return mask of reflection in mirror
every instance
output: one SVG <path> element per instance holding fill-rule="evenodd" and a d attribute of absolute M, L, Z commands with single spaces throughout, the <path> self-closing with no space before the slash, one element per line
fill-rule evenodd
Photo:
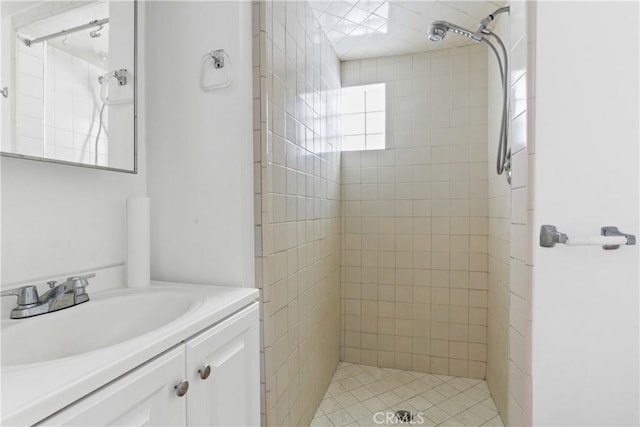
<path fill-rule="evenodd" d="M 102 0 L 84 2 L 47 1 L 19 11 L 6 18 L 3 10 L 2 50 L 13 54 L 3 56 L 3 77 L 9 71 L 11 76 L 10 97 L 2 100 L 2 154 L 105 168 L 132 171 L 136 170 L 135 121 L 135 1 Z"/>

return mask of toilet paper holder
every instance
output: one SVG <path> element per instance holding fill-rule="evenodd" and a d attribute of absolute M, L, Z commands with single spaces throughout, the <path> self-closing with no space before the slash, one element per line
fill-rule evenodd
<path fill-rule="evenodd" d="M 541 225 L 539 246 L 549 248 L 553 247 L 557 244 L 564 244 L 570 246 L 582 246 L 595 245 L 602 246 L 602 250 L 616 250 L 622 245 L 636 245 L 636 239 L 635 235 L 623 233 L 619 231 L 618 227 L 614 226 L 605 226 L 601 227 L 601 232 L 600 236 L 594 237 L 584 237 L 570 238 L 567 234 L 559 232 L 556 226 L 552 225 Z"/>

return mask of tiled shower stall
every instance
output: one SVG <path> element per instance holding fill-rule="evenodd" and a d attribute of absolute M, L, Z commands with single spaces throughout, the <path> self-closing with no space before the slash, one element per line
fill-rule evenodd
<path fill-rule="evenodd" d="M 519 317 L 527 318 L 526 304 L 516 313 L 509 313 L 511 275 L 527 272 L 520 267 L 511 273 L 509 264 L 527 262 L 510 248 L 511 229 L 527 230 L 522 214 L 511 220 L 511 195 L 521 203 L 524 167 L 515 171 L 513 191 L 494 171 L 499 103 L 497 68 L 483 45 L 463 46 L 410 54 L 339 61 L 309 2 L 257 2 L 253 4 L 254 76 L 254 139 L 256 250 L 256 280 L 261 290 L 263 355 L 262 406 L 263 425 L 304 425 L 327 414 L 315 410 L 333 396 L 324 394 L 340 361 L 360 366 L 436 375 L 444 384 L 454 378 L 469 378 L 469 385 L 486 378 L 494 397 L 490 406 L 507 422 L 510 412 L 520 423 L 528 417 L 526 374 L 510 385 L 506 370 L 527 373 L 526 362 L 509 360 L 509 339 L 528 336 Z M 386 95 L 386 149 L 342 152 L 340 89 L 344 87 L 384 83 Z M 511 4 L 516 13 L 511 21 L 500 21 L 497 28 L 506 38 L 527 30 L 525 2 Z M 514 115 L 513 136 L 526 146 L 526 124 L 521 124 L 524 110 Z M 516 277 L 522 289 L 528 289 L 528 276 Z M 438 421 L 448 422 L 471 406 Z M 513 66 L 526 68 L 527 55 Z M 514 147 L 514 161 L 521 162 L 522 154 Z M 528 47 L 519 36 L 517 49 Z M 500 418 L 481 421 L 500 425 Z"/>

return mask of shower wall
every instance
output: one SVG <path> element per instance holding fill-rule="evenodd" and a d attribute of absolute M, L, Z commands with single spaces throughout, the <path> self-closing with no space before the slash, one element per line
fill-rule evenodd
<path fill-rule="evenodd" d="M 488 271 L 487 126 L 487 54 L 483 45 L 411 55 L 342 62 L 342 85 L 347 86 L 386 82 L 387 146 L 386 150 L 342 152 L 342 361 L 459 376 L 484 378 L 486 367 Z"/>
<path fill-rule="evenodd" d="M 509 347 L 510 262 L 511 238 L 511 187 L 503 176 L 498 176 L 496 172 L 496 161 L 502 109 L 502 87 L 499 68 L 493 53 L 487 49 L 488 61 L 488 100 L 489 120 L 488 127 L 489 137 L 488 144 L 489 210 L 488 309 L 487 383 L 503 420 L 507 420 Z M 500 35 L 508 50 L 510 34 L 509 26 L 510 20 L 508 15 L 500 15 L 493 31 Z"/>
<path fill-rule="evenodd" d="M 534 207 L 533 200 L 535 192 L 533 174 L 535 162 L 535 136 L 533 132 L 536 99 L 535 90 L 535 77 L 536 73 L 535 58 L 536 44 L 535 19 L 537 3 L 523 0 L 510 1 L 511 10 L 509 24 L 511 45 L 510 54 L 511 61 L 510 112 L 510 145 L 512 152 L 510 281 L 509 326 L 508 416 L 506 420 L 509 425 L 532 425 L 532 372 L 531 368 L 532 338 L 532 309 L 533 293 L 532 282 L 534 261 L 533 250 L 537 246 L 538 236 L 534 226 Z"/>
<path fill-rule="evenodd" d="M 263 354 L 262 359 L 262 425 L 309 425 L 338 363 L 340 339 L 340 143 L 338 107 L 340 80 L 339 61 L 307 2 L 261 2 L 253 4 L 254 51 L 254 139 L 256 250 L 256 281 L 261 293 Z"/>
<path fill-rule="evenodd" d="M 510 187 L 504 178 L 496 175 L 494 169 L 497 141 L 501 91 L 497 78 L 490 79 L 489 88 L 489 151 L 490 155 L 489 168 L 490 183 L 489 192 L 490 237 L 489 242 L 489 337 L 487 381 L 501 416 L 507 425 L 532 425 L 531 378 L 531 309 L 532 291 L 531 284 L 533 263 L 532 246 L 537 240 L 533 227 L 533 190 L 529 172 L 533 170 L 535 146 L 532 129 L 535 113 L 535 68 L 534 57 L 536 36 L 534 23 L 536 2 L 510 1 L 511 13 L 501 17 L 494 30 L 506 40 L 510 58 L 510 86 L 509 145 L 512 151 L 512 181 Z M 491 63 L 489 75 L 494 77 L 499 71 Z"/>
<path fill-rule="evenodd" d="M 23 43 L 17 43 L 16 62 L 18 88 L 16 100 L 17 116 L 15 148 L 5 147 L 6 151 L 16 151 L 20 154 L 93 164 L 95 148 L 94 141 L 97 135 L 100 110 L 98 76 L 103 75 L 106 71 L 85 59 L 46 43 L 37 44 L 29 48 Z M 106 137 L 104 131 L 99 141 L 99 153 L 98 160 L 100 165 L 107 165 Z M 14 142 L 9 140 L 3 142 L 8 145 Z M 104 115 L 105 123 L 108 115 L 108 110 Z"/>

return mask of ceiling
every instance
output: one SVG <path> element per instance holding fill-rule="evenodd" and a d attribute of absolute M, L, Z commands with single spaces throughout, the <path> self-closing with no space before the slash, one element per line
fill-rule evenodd
<path fill-rule="evenodd" d="M 431 22 L 435 20 L 445 20 L 475 31 L 480 21 L 498 8 L 504 5 L 503 1 L 496 0 L 456 1 L 425 0 L 417 1 L 383 0 L 312 0 L 310 4 L 341 61 L 346 60 L 421 52 L 474 44 L 468 38 L 450 35 L 438 43 L 430 42 L 427 36 Z"/>

